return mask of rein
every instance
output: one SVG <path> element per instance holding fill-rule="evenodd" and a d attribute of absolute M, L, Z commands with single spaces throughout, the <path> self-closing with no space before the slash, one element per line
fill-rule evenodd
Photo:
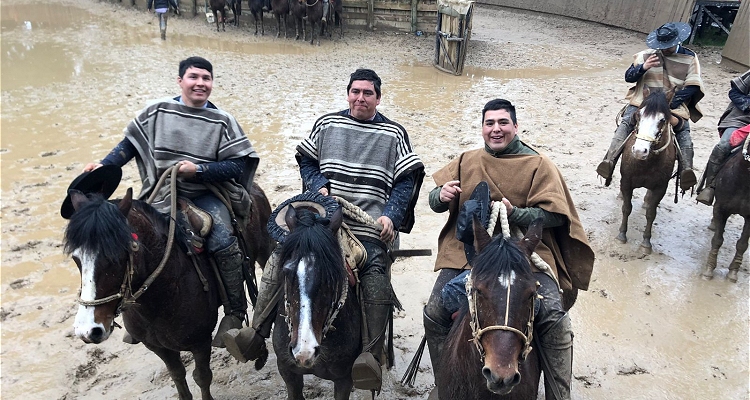
<path fill-rule="evenodd" d="M 647 141 L 653 145 L 658 142 L 665 133 L 666 133 L 667 140 L 665 141 L 664 145 L 659 148 L 652 151 L 653 155 L 657 155 L 667 149 L 672 142 L 673 131 L 671 125 L 667 122 L 665 126 L 660 133 L 660 135 L 652 139 L 652 138 L 645 137 L 638 134 L 634 135 L 636 139 Z M 636 132 L 638 131 L 639 123 L 637 123 L 634 130 Z"/>
<path fill-rule="evenodd" d="M 168 260 L 174 243 L 174 239 L 176 214 L 176 178 L 179 165 L 175 165 L 163 173 L 152 194 L 146 202 L 150 204 L 153 200 L 156 193 L 168 176 L 171 175 L 170 189 L 172 194 L 171 199 L 170 221 L 168 237 L 165 253 L 161 261 L 157 267 L 135 293 L 132 292 L 132 279 L 135 272 L 135 265 L 134 258 L 135 254 L 139 249 L 139 245 L 135 237 L 131 244 L 131 250 L 129 253 L 129 260 L 124 279 L 120 289 L 119 293 L 102 298 L 89 301 L 81 299 L 79 294 L 78 303 L 84 306 L 94 306 L 104 304 L 114 300 L 121 299 L 115 312 L 115 316 L 119 315 L 123 309 L 135 303 L 140 296 L 146 291 L 163 270 Z"/>
<path fill-rule="evenodd" d="M 316 1 L 312 4 L 307 4 L 307 0 L 305 3 L 307 6 L 308 7 L 312 7 L 316 5 L 320 0 L 314 0 Z"/>

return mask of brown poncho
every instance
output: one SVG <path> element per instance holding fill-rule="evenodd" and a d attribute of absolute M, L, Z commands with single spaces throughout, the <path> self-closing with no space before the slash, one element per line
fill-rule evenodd
<path fill-rule="evenodd" d="M 565 226 L 545 229 L 542 240 L 535 251 L 551 266 L 556 266 L 558 278 L 562 289 L 578 288 L 587 291 L 595 257 L 584 231 L 567 187 L 558 169 L 548 158 L 542 155 L 511 154 L 494 157 L 481 149 L 466 152 L 432 175 L 435 182 L 439 187 L 451 180 L 460 180 L 463 193 L 458 202 L 454 201 L 449 205 L 450 216 L 439 236 L 439 250 L 437 256 L 435 269 L 449 268 L 460 269 L 467 263 L 463 243 L 456 239 L 456 222 L 460 206 L 467 200 L 477 184 L 481 181 L 486 181 L 489 185 L 492 200 L 498 201 L 505 197 L 516 207 L 539 207 L 547 211 L 565 215 L 569 221 Z M 500 224 L 497 224 L 495 235 L 500 233 Z"/>

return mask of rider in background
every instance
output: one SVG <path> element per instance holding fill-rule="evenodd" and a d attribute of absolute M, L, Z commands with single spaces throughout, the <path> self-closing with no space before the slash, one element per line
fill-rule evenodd
<path fill-rule="evenodd" d="M 213 83 L 213 68 L 209 61 L 200 57 L 190 57 L 180 62 L 177 81 L 182 93 L 174 98 L 160 100 L 145 108 L 125 128 L 125 138 L 99 163 L 88 163 L 83 171 L 90 171 L 102 165 L 123 166 L 132 159 L 136 159 L 142 183 L 139 200 L 147 200 L 152 193 L 159 179 L 165 171 L 179 163 L 177 190 L 180 197 L 191 199 L 194 204 L 211 214 L 213 225 L 206 242 L 207 251 L 214 257 L 227 292 L 230 308 L 224 307 L 225 314 L 212 344 L 216 347 L 223 347 L 220 335 L 230 328 L 241 328 L 246 317 L 247 303 L 244 286 L 243 265 L 244 258 L 235 235 L 231 216 L 225 204 L 206 188 L 205 183 L 215 183 L 228 191 L 233 210 L 241 218 L 245 218 L 251 204 L 248 190 L 252 185 L 259 158 L 250 142 L 234 117 L 209 101 Z M 170 185 L 163 185 L 156 194 L 151 205 L 160 212 L 169 213 L 171 205 Z M 137 344 L 137 339 L 126 335 L 124 341 Z"/>
<path fill-rule="evenodd" d="M 435 377 L 443 347 L 452 323 L 452 313 L 456 311 L 457 303 L 466 302 L 465 283 L 470 265 L 467 253 L 474 254 L 456 237 L 460 211 L 476 187 L 482 182 L 488 182 L 490 200 L 501 201 L 506 209 L 511 228 L 518 227 L 525 231 L 534 220 L 542 217 L 544 226 L 543 237 L 535 251 L 551 268 L 556 277 L 551 276 L 532 267 L 540 284 L 538 292 L 542 299 L 538 304 L 533 331 L 540 339 L 540 349 L 551 369 L 551 376 L 545 373 L 545 392 L 549 395 L 556 391 L 561 399 L 569 399 L 572 375 L 573 335 L 570 318 L 563 307 L 561 291 L 575 289 L 587 290 L 593 268 L 594 254 L 589 245 L 564 179 L 552 161 L 521 141 L 517 133 L 518 127 L 515 108 L 508 100 L 496 99 L 487 103 L 482 111 L 482 126 L 483 148 L 464 152 L 432 175 L 437 186 L 429 194 L 429 204 L 433 211 L 441 213 L 449 210 L 449 217 L 439 236 L 435 269 L 440 271 L 424 311 L 425 334 Z M 498 224 L 493 236 L 500 233 Z"/>
<path fill-rule="evenodd" d="M 645 97 L 644 90 L 658 88 L 667 91 L 675 89 L 670 105 L 673 118 L 670 121 L 680 148 L 679 156 L 681 160 L 680 180 L 682 190 L 687 191 L 698 182 L 692 169 L 694 154 L 688 119 L 696 122 L 703 116 L 696 104 L 704 97 L 699 61 L 695 53 L 680 44 L 689 37 L 691 29 L 688 24 L 679 22 L 665 24 L 650 33 L 645 40 L 650 49 L 639 52 L 634 56 L 635 60 L 625 74 L 625 81 L 636 85 L 629 89 L 626 98 L 630 102 L 626 107 L 604 159 L 598 166 L 596 171 L 605 181 L 605 186 L 609 186 L 617 160 L 621 153 L 625 141 L 634 128 L 633 114 L 637 111 Z"/>
<path fill-rule="evenodd" d="M 175 0 L 148 0 L 147 7 L 149 13 L 154 5 L 154 10 L 158 17 L 159 21 L 159 26 L 162 40 L 166 40 L 167 18 L 167 13 L 170 6 L 174 9 L 176 15 L 180 15 L 179 7 Z"/>
<path fill-rule="evenodd" d="M 699 187 L 698 192 L 697 201 L 707 205 L 712 205 L 714 198 L 714 190 L 713 181 L 718 171 L 729 155 L 732 148 L 730 141 L 733 133 L 738 129 L 750 124 L 750 69 L 742 75 L 731 80 L 730 84 L 731 88 L 728 94 L 730 99 L 730 103 L 718 122 L 718 129 L 720 136 L 720 140 L 715 146 L 708 160 L 701 185 L 705 183 L 705 187 Z"/>

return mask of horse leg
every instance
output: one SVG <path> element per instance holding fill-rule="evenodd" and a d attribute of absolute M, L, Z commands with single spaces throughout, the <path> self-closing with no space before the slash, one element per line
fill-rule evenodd
<path fill-rule="evenodd" d="M 723 243 L 723 235 L 728 215 L 724 216 L 717 205 L 714 205 L 713 212 L 713 220 L 715 223 L 715 230 L 711 242 L 711 249 L 709 253 L 708 259 L 705 265 L 703 273 L 701 274 L 703 278 L 709 280 L 713 278 L 713 272 L 717 265 L 717 260 L 718 252 Z"/>
<path fill-rule="evenodd" d="M 315 25 L 313 21 L 311 20 L 310 19 L 311 31 L 311 40 L 310 44 L 312 45 L 314 44 L 315 34 Z"/>
<path fill-rule="evenodd" d="M 738 279 L 738 271 L 742 262 L 744 253 L 746 252 L 750 243 L 750 217 L 745 217 L 743 229 L 740 237 L 737 242 L 735 255 L 729 266 L 729 272 L 726 278 L 730 281 L 736 283 Z"/>
<path fill-rule="evenodd" d="M 196 383 L 201 389 L 201 396 L 202 400 L 214 400 L 210 392 L 210 386 L 212 382 L 213 375 L 210 367 L 211 351 L 210 341 L 209 343 L 208 341 L 198 349 L 192 351 L 195 362 L 195 368 L 193 372 L 193 378 Z"/>
<path fill-rule="evenodd" d="M 652 234 L 652 228 L 657 212 L 658 205 L 666 193 L 666 187 L 655 191 L 648 190 L 646 197 L 649 197 L 648 194 L 651 193 L 646 212 L 646 219 L 647 221 L 643 236 L 643 241 L 640 246 L 640 250 L 643 255 L 647 255 L 652 253 L 652 246 L 650 241 Z"/>
<path fill-rule="evenodd" d="M 190 392 L 186 379 L 186 370 L 184 365 L 181 360 L 179 352 L 159 347 L 152 346 L 144 343 L 147 348 L 161 358 L 165 364 L 174 383 L 178 392 L 180 400 L 192 400 L 192 395 Z"/>
<path fill-rule="evenodd" d="M 350 375 L 345 378 L 334 380 L 334 400 L 348 400 L 352 391 L 353 383 L 352 379 Z"/>
<path fill-rule="evenodd" d="M 622 220 L 618 235 L 616 238 L 619 242 L 623 243 L 627 243 L 627 238 L 628 220 L 629 216 L 632 211 L 632 189 L 621 188 L 621 193 L 623 197 L 622 212 Z"/>
<path fill-rule="evenodd" d="M 277 25 L 277 33 L 276 38 L 278 38 L 280 37 L 281 29 L 281 14 L 274 14 L 276 15 Z"/>
<path fill-rule="evenodd" d="M 220 31 L 218 15 L 217 10 L 212 10 L 214 18 L 216 23 L 217 31 L 218 32 Z"/>
<path fill-rule="evenodd" d="M 278 368 L 279 372 L 283 379 L 285 383 L 287 391 L 287 400 L 304 400 L 303 389 L 304 382 L 303 375 L 294 373 L 290 371 L 288 367 L 283 368 Z"/>

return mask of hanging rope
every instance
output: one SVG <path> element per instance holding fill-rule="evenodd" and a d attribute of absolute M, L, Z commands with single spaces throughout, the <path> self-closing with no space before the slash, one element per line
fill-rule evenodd
<path fill-rule="evenodd" d="M 375 220 L 372 217 L 357 206 L 340 197 L 334 196 L 333 197 L 341 206 L 345 215 L 353 220 L 361 223 L 370 225 L 382 231 L 383 226 Z"/>

